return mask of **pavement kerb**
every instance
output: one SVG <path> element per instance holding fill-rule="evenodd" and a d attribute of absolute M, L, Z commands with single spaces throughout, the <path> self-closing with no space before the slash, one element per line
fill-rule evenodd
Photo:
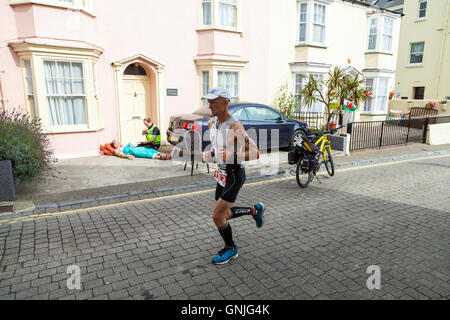
<path fill-rule="evenodd" d="M 124 200 L 131 197 L 142 196 L 167 192 L 197 189 L 199 188 L 216 185 L 216 181 L 212 181 L 208 182 L 203 182 L 195 184 L 180 186 L 174 186 L 153 190 L 143 190 L 133 191 L 128 193 L 95 198 L 84 199 L 58 203 L 44 204 L 35 205 L 27 209 L 13 212 L 9 214 L 25 214 L 30 213 L 36 210 L 45 210 L 52 209 L 56 211 L 72 206 L 91 204 L 96 204 L 102 201 L 115 200 Z M 450 149 L 441 150 L 435 151 L 387 157 L 345 162 L 335 162 L 335 168 L 338 169 L 368 165 L 380 163 L 400 161 L 410 159 L 450 154 Z M 288 175 L 292 174 L 294 166 L 284 163 L 279 170 L 273 173 L 261 175 L 255 175 L 247 176 L 247 180 L 255 180 L 271 178 L 279 176 Z"/>

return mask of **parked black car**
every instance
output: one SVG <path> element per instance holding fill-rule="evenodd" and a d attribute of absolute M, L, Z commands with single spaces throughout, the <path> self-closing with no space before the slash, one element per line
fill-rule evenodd
<path fill-rule="evenodd" d="M 309 128 L 306 123 L 288 118 L 269 106 L 261 104 L 240 102 L 229 106 L 230 113 L 243 124 L 246 130 L 255 129 L 258 138 L 256 142 L 259 149 L 263 150 L 271 147 L 271 129 L 279 129 L 279 148 L 292 147 L 300 140 L 301 136 L 309 133 Z M 198 131 L 202 134 L 208 130 L 208 121 L 212 116 L 208 107 L 203 107 L 191 114 L 177 115 L 171 117 L 167 133 L 167 139 L 171 144 L 176 145 L 182 141 L 186 133 L 190 130 Z M 202 150 L 204 150 L 206 146 L 210 144 L 209 137 L 203 137 Z M 267 129 L 267 140 L 263 137 L 259 137 L 260 129 Z"/>

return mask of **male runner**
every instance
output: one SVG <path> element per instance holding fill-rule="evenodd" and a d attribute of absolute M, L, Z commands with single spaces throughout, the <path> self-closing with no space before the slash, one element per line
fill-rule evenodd
<path fill-rule="evenodd" d="M 255 221 L 258 228 L 262 228 L 264 221 L 264 204 L 259 203 L 252 207 L 248 207 L 240 208 L 231 206 L 236 200 L 238 193 L 246 180 L 245 169 L 241 160 L 247 161 L 259 159 L 260 153 L 254 141 L 249 137 L 242 124 L 229 113 L 228 107 L 231 99 L 228 91 L 224 88 L 215 88 L 204 98 L 209 100 L 209 107 L 213 116 L 209 122 L 211 144 L 213 149 L 202 154 L 202 160 L 209 163 L 213 158 L 218 164 L 218 168 L 215 173 L 215 177 L 218 182 L 216 189 L 216 203 L 212 218 L 218 229 L 225 243 L 225 247 L 211 260 L 215 264 L 227 264 L 230 260 L 238 257 L 238 249 L 233 240 L 231 227 L 228 220 L 247 215 L 252 216 Z"/>

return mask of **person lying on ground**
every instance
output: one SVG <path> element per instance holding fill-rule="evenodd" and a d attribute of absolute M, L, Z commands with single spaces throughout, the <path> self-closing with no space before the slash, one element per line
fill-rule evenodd
<path fill-rule="evenodd" d="M 99 153 L 102 155 L 111 156 L 116 156 L 120 158 L 125 158 L 131 160 L 132 160 L 136 157 L 130 154 L 126 154 L 123 152 L 123 148 L 124 148 L 122 144 L 116 140 L 113 140 L 110 144 L 100 145 L 100 149 Z"/>
<path fill-rule="evenodd" d="M 160 160 L 170 160 L 171 158 L 171 154 L 163 153 L 159 152 L 154 149 L 151 149 L 143 147 L 136 146 L 130 143 L 122 149 L 125 154 L 128 154 L 132 155 L 137 158 L 159 159 Z"/>

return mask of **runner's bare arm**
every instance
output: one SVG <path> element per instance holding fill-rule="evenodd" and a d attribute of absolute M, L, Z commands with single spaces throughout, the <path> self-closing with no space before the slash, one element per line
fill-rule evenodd
<path fill-rule="evenodd" d="M 202 162 L 207 163 L 209 163 L 214 162 L 214 158 L 212 156 L 212 145 L 210 145 L 206 148 L 209 149 L 204 152 L 202 152 Z M 209 122 L 208 120 L 208 128 L 211 129 L 212 122 L 213 118 L 210 118 Z"/>
<path fill-rule="evenodd" d="M 260 153 L 256 143 L 249 136 L 241 122 L 235 122 L 231 127 L 232 131 L 234 130 L 233 134 L 235 139 L 238 143 L 243 141 L 245 146 L 245 152 L 238 152 L 237 155 L 238 159 L 244 159 L 245 161 L 258 160 L 260 157 Z"/>

